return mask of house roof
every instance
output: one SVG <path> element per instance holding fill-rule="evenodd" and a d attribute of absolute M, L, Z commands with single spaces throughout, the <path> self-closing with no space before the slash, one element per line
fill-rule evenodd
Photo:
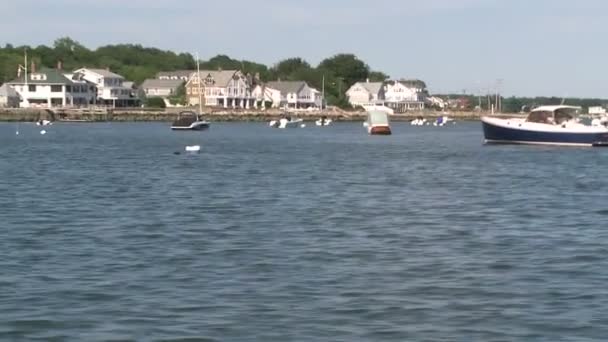
<path fill-rule="evenodd" d="M 396 82 L 400 83 L 407 87 L 410 87 L 424 89 L 426 88 L 426 85 L 424 81 L 416 79 L 399 79 L 401 80 L 393 81 L 389 81 L 394 83 Z"/>
<path fill-rule="evenodd" d="M 19 94 L 11 87 L 7 84 L 3 84 L 5 85 L 0 86 L 0 96 L 5 97 L 19 97 Z"/>
<path fill-rule="evenodd" d="M 298 93 L 302 88 L 306 86 L 306 82 L 302 81 L 273 81 L 266 83 L 266 87 L 278 90 L 282 93 Z"/>
<path fill-rule="evenodd" d="M 157 73 L 156 78 L 166 77 L 169 78 L 173 76 L 175 76 L 179 78 L 188 78 L 197 70 L 176 70 L 174 71 L 162 71 Z"/>
<path fill-rule="evenodd" d="M 229 83 L 235 76 L 239 70 L 200 70 L 200 75 L 203 80 L 210 77 L 214 80 L 214 85 L 221 87 L 226 87 Z M 196 78 L 199 72 L 195 71 L 196 72 L 191 72 L 190 79 Z"/>
<path fill-rule="evenodd" d="M 143 89 L 156 88 L 176 88 L 183 84 L 184 82 L 183 80 L 179 79 L 180 80 L 166 79 L 146 79 L 141 85 L 142 90 Z"/>
<path fill-rule="evenodd" d="M 65 76 L 62 70 L 54 69 L 50 69 L 42 69 L 36 72 L 28 73 L 27 82 L 29 84 L 65 84 L 69 85 L 73 84 L 72 80 Z M 25 75 L 23 74 L 17 78 L 7 83 L 11 84 L 25 84 Z M 32 76 L 34 75 L 38 75 L 41 74 L 47 75 L 45 79 L 33 79 Z"/>
<path fill-rule="evenodd" d="M 84 67 L 80 69 L 77 70 L 87 70 L 91 72 L 95 73 L 103 77 L 119 78 L 124 79 L 124 77 L 118 74 L 117 74 L 105 69 L 101 69 L 89 68 Z"/>
<path fill-rule="evenodd" d="M 360 85 L 366 89 L 369 92 L 373 94 L 378 94 L 382 88 L 383 84 L 382 82 L 359 82 L 359 86 Z"/>

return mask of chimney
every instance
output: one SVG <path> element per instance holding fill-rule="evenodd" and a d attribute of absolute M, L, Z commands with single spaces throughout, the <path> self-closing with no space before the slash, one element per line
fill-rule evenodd
<path fill-rule="evenodd" d="M 59 70 L 63 70 L 63 63 L 61 59 L 60 58 L 57 62 L 57 69 Z"/>
<path fill-rule="evenodd" d="M 221 72 L 222 71 L 222 67 L 220 66 L 218 66 L 218 71 Z"/>
<path fill-rule="evenodd" d="M 32 60 L 31 62 L 30 71 L 31 73 L 35 73 L 36 71 L 36 66 L 35 61 Z"/>
<path fill-rule="evenodd" d="M 106 71 L 110 71 L 110 67 L 108 66 L 104 69 L 106 69 Z"/>
<path fill-rule="evenodd" d="M 366 78 L 366 83 L 369 83 L 369 78 Z"/>

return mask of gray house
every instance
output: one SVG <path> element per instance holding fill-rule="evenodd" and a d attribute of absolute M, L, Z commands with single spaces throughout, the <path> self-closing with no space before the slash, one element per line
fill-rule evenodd
<path fill-rule="evenodd" d="M 172 96 L 176 94 L 179 87 L 186 83 L 181 79 L 147 79 L 141 84 L 140 89 L 145 93 L 147 97 L 162 97 L 164 98 Z"/>
<path fill-rule="evenodd" d="M 0 86 L 0 108 L 18 108 L 20 103 L 20 97 L 18 93 L 11 87 L 7 84 L 3 84 L 5 85 Z"/>

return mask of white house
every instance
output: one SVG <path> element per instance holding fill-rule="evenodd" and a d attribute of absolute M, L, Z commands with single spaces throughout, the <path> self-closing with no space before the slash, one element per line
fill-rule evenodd
<path fill-rule="evenodd" d="M 177 70 L 173 71 L 164 71 L 157 73 L 156 78 L 160 80 L 181 80 L 185 82 L 187 82 L 190 78 L 193 72 L 197 72 L 194 70 Z"/>
<path fill-rule="evenodd" d="M 372 104 L 378 104 L 384 102 L 384 88 L 382 82 L 369 82 L 369 79 L 364 82 L 357 82 L 354 84 L 347 90 L 346 95 L 350 104 L 354 107 L 357 106 L 364 106 Z"/>
<path fill-rule="evenodd" d="M 11 87 L 7 84 L 3 84 L 5 85 L 0 86 L 0 108 L 15 108 L 19 107 L 20 101 L 20 97 L 18 93 Z"/>
<path fill-rule="evenodd" d="M 307 83 L 303 81 L 274 81 L 259 86 L 254 90 L 254 94 L 257 100 L 264 103 L 268 102 L 272 102 L 272 107 L 277 108 L 301 108 L 320 107 L 321 103 L 321 96 L 319 91 L 313 88 L 309 87 Z"/>
<path fill-rule="evenodd" d="M 203 105 L 208 106 L 215 106 L 227 108 L 250 108 L 255 104 L 255 100 L 252 96 L 250 84 L 246 77 L 239 70 L 201 70 L 200 73 L 201 82 L 199 83 L 199 72 L 192 72 L 186 86 L 186 92 L 189 105 L 199 105 L 199 99 L 203 101 Z M 199 95 L 199 88 L 201 92 Z"/>
<path fill-rule="evenodd" d="M 395 81 L 391 81 L 385 82 L 383 88 L 385 105 L 395 110 L 395 112 L 402 112 L 410 110 L 420 110 L 424 109 L 424 105 L 426 90 L 426 86 L 424 82 L 419 80 L 399 80 Z"/>
<path fill-rule="evenodd" d="M 179 87 L 186 83 L 180 79 L 148 79 L 143 82 L 139 88 L 143 90 L 147 97 L 161 97 L 166 98 L 175 95 L 177 92 Z"/>
<path fill-rule="evenodd" d="M 11 87 L 20 95 L 21 100 L 20 107 L 42 107 L 46 108 L 57 107 L 86 106 L 94 100 L 95 96 L 95 86 L 83 79 L 82 74 L 76 73 L 65 74 L 62 69 L 44 69 L 37 71 L 34 65 L 31 66 L 32 72 L 26 75 L 19 75 L 17 79 L 7 83 Z"/>
<path fill-rule="evenodd" d="M 125 80 L 123 76 L 114 73 L 106 69 L 101 69 L 82 68 L 74 71 L 74 73 L 78 73 L 83 75 L 83 79 L 95 84 L 97 91 L 97 103 L 100 104 L 122 107 L 136 105 L 138 101 L 134 96 L 133 98 L 132 89 L 124 86 L 123 84 Z"/>
<path fill-rule="evenodd" d="M 588 114 L 598 115 L 605 114 L 606 114 L 607 111 L 606 110 L 603 106 L 590 106 L 588 109 Z"/>

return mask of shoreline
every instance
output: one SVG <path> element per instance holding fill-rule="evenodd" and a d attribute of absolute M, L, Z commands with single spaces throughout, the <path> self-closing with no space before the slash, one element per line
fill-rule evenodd
<path fill-rule="evenodd" d="M 0 109 L 0 122 L 34 122 L 43 119 L 60 122 L 171 122 L 175 120 L 179 112 L 189 109 L 185 108 L 151 109 L 132 108 L 126 109 L 61 109 L 50 110 L 44 109 L 19 108 L 17 109 Z M 286 112 L 274 110 L 211 110 L 201 115 L 205 120 L 216 122 L 260 122 L 274 120 L 279 118 Z M 319 111 L 306 111 L 292 112 L 288 114 L 295 118 L 301 118 L 307 122 L 314 121 L 324 116 L 336 122 L 361 122 L 366 120 L 366 113 L 361 111 L 344 111 L 337 109 L 332 109 L 323 112 Z M 490 113 L 470 112 L 454 112 L 419 111 L 391 115 L 390 120 L 395 121 L 410 121 L 419 117 L 433 120 L 441 116 L 446 116 L 459 121 L 479 121 L 480 116 Z M 510 114 L 511 117 L 518 114 Z"/>

